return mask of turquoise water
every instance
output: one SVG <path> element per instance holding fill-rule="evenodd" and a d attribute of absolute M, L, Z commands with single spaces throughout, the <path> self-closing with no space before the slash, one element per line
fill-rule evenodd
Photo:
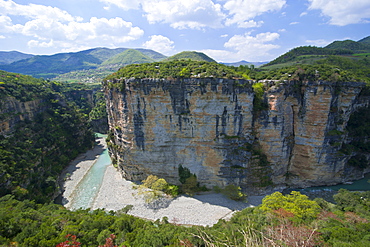
<path fill-rule="evenodd" d="M 370 189 L 370 183 L 368 182 L 370 179 L 370 173 L 367 173 L 364 178 L 353 182 L 352 184 L 341 184 L 330 186 L 323 186 L 313 187 L 302 189 L 302 191 L 306 191 L 325 190 L 332 190 L 337 191 L 340 189 L 346 189 L 352 191 L 369 191 Z"/>
<path fill-rule="evenodd" d="M 353 182 L 352 184 L 341 184 L 330 186 L 322 186 L 312 187 L 301 189 L 295 189 L 293 188 L 284 190 L 282 193 L 287 194 L 294 190 L 306 195 L 311 199 L 315 198 L 320 197 L 324 199 L 329 202 L 335 203 L 335 201 L 333 197 L 340 189 L 346 189 L 350 191 L 369 191 L 370 189 L 370 183 L 368 182 L 370 179 L 370 173 L 368 173 L 364 178 Z"/>
<path fill-rule="evenodd" d="M 73 210 L 81 208 L 86 209 L 91 207 L 98 193 L 103 180 L 106 169 L 111 163 L 111 160 L 107 149 L 105 149 L 100 155 L 97 160 L 83 178 L 77 186 L 75 191 L 73 195 L 73 199 L 69 207 Z M 106 137 L 103 135 L 97 134 L 98 137 Z"/>

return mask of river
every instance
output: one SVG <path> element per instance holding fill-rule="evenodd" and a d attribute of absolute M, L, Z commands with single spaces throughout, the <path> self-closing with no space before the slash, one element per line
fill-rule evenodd
<path fill-rule="evenodd" d="M 298 191 L 303 194 L 307 195 L 310 199 L 314 199 L 315 198 L 320 197 L 330 202 L 335 203 L 333 196 L 334 195 L 341 189 L 345 189 L 351 191 L 369 191 L 370 189 L 370 173 L 368 173 L 363 177 L 365 178 L 355 181 L 352 182 L 354 183 L 346 184 L 340 184 L 329 186 L 324 186 L 310 187 L 302 189 L 287 189 L 283 191 L 284 194 L 288 194 L 292 191 Z"/>
<path fill-rule="evenodd" d="M 105 148 L 101 149 L 99 156 L 91 167 L 86 173 L 83 177 L 78 183 L 72 193 L 70 198 L 72 198 L 68 206 L 71 210 L 75 210 L 81 208 L 85 209 L 87 208 L 91 208 L 99 192 L 99 190 L 103 182 L 104 176 L 107 168 L 111 163 L 111 161 L 106 145 Z M 313 187 L 302 189 L 293 189 L 285 190 L 284 193 L 288 193 L 293 190 L 296 190 L 302 193 L 307 195 L 311 198 L 322 197 L 327 200 L 333 202 L 332 196 L 341 188 L 353 191 L 364 191 L 370 190 L 370 183 L 368 182 L 370 179 L 370 172 L 365 177 L 365 178 L 355 181 L 351 184 L 340 184 L 332 186 L 327 186 Z M 97 134 L 97 138 L 102 137 L 105 139 L 106 135 Z"/>
<path fill-rule="evenodd" d="M 98 193 L 104 178 L 104 175 L 107 168 L 111 163 L 111 160 L 107 148 L 104 148 L 97 159 L 81 180 L 77 185 L 71 195 L 71 200 L 68 207 L 72 210 L 75 210 L 81 208 L 85 209 L 87 208 L 91 208 Z M 96 134 L 98 138 L 106 138 L 106 135 Z"/>

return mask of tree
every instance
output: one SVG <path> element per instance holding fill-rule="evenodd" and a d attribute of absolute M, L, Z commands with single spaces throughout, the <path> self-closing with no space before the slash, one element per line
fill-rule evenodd
<path fill-rule="evenodd" d="M 292 214 L 292 216 L 303 220 L 308 219 L 312 219 L 316 218 L 319 213 L 320 213 L 321 209 L 317 202 L 310 200 L 307 196 L 300 193 L 296 191 L 292 191 L 289 195 L 284 195 L 280 192 L 276 192 L 272 194 L 267 196 L 263 199 L 261 204 L 260 209 L 266 212 L 272 212 L 277 210 L 282 209 Z"/>

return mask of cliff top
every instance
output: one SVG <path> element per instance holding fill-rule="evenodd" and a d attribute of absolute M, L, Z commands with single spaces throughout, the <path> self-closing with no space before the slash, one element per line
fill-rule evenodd
<path fill-rule="evenodd" d="M 105 81 L 114 79 L 119 78 L 139 78 L 137 79 L 146 78 L 191 78 L 189 77 L 200 78 L 212 77 L 219 78 L 243 78 L 242 73 L 239 73 L 235 68 L 220 64 L 212 62 L 199 61 L 187 60 L 173 60 L 175 61 L 163 62 L 147 63 L 138 65 L 138 64 L 129 65 L 112 74 L 104 79 Z"/>
<path fill-rule="evenodd" d="M 215 78 L 238 79 L 244 79 L 257 81 L 264 80 L 285 81 L 312 82 L 316 81 L 337 82 L 370 82 L 368 77 L 366 76 L 370 71 L 367 65 L 370 61 L 366 61 L 344 60 L 333 57 L 329 58 L 322 62 L 311 65 L 298 64 L 298 65 L 272 70 L 261 70 L 246 66 L 233 67 L 211 62 L 184 60 L 178 60 L 167 62 L 160 62 L 129 65 L 112 74 L 104 79 L 104 81 L 110 81 L 116 79 L 126 79 L 133 78 L 137 79 L 150 78 L 160 78 L 164 79 L 183 78 Z"/>

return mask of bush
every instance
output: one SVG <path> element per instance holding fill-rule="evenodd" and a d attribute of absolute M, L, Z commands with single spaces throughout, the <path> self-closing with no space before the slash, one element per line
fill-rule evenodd
<path fill-rule="evenodd" d="M 284 196 L 281 192 L 276 192 L 272 194 L 267 196 L 263 199 L 261 204 L 260 209 L 266 212 L 270 212 L 278 210 L 283 209 L 288 212 L 293 214 L 295 218 L 306 220 L 304 219 L 312 219 L 316 218 L 319 213 L 320 213 L 321 209 L 319 205 L 316 201 L 309 200 L 307 196 L 300 193 L 296 191 L 292 191 L 291 194 Z"/>
<path fill-rule="evenodd" d="M 185 182 L 182 186 L 182 191 L 187 194 L 189 195 L 193 195 L 195 192 L 199 191 L 199 187 L 196 176 L 193 173 L 191 176 L 187 178 Z"/>
<path fill-rule="evenodd" d="M 222 188 L 221 193 L 228 197 L 229 198 L 233 200 L 240 201 L 245 201 L 247 197 L 247 195 L 242 192 L 241 193 L 241 188 L 235 185 L 231 184 L 229 185 L 227 185 L 223 190 Z"/>
<path fill-rule="evenodd" d="M 168 184 L 166 180 L 162 178 L 158 178 L 157 176 L 153 175 L 149 175 L 146 179 L 142 181 L 144 183 L 139 187 L 144 187 L 152 190 L 154 191 L 150 191 L 140 192 L 143 193 L 150 194 L 149 199 L 150 200 L 156 199 L 161 196 L 159 192 L 158 194 L 158 191 L 163 192 L 166 194 L 174 197 L 178 195 L 178 186 L 174 185 Z"/>

